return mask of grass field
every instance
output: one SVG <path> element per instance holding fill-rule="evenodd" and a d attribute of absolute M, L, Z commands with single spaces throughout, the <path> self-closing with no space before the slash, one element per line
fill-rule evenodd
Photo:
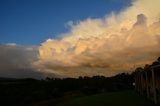
<path fill-rule="evenodd" d="M 66 101 L 62 103 L 57 104 L 56 106 L 155 106 L 152 102 L 147 100 L 143 97 L 139 96 L 135 91 L 125 91 L 121 92 L 115 92 L 99 94 L 95 95 L 82 97 L 76 98 Z"/>

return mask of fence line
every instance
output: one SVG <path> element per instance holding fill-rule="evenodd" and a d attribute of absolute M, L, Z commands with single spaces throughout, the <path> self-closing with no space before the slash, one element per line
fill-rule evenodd
<path fill-rule="evenodd" d="M 137 92 L 138 90 L 138 93 L 145 96 L 149 99 L 153 101 L 154 101 L 155 104 L 160 104 L 160 65 L 155 65 L 157 66 L 152 66 L 148 68 L 144 69 L 140 68 L 137 68 L 135 74 L 135 88 Z"/>

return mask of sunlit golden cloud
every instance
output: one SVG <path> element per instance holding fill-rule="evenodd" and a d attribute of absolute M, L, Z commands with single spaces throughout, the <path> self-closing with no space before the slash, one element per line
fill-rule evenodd
<path fill-rule="evenodd" d="M 49 39 L 43 43 L 39 48 L 39 60 L 34 63 L 35 67 L 39 69 L 39 71 L 43 71 L 53 73 L 63 77 L 71 77 L 86 76 L 101 75 L 108 76 L 116 74 L 122 72 L 127 72 L 132 71 L 133 66 L 141 66 L 151 62 L 160 55 L 160 43 L 158 39 L 160 38 L 160 9 L 159 4 L 160 6 L 160 0 L 134 0 L 131 6 L 116 14 L 114 12 L 109 15 L 107 15 L 103 18 L 99 19 L 93 19 L 89 18 L 83 21 L 77 22 L 75 25 L 71 20 L 68 24 L 71 28 L 70 32 L 60 35 L 63 37 L 59 40 L 53 39 Z"/>

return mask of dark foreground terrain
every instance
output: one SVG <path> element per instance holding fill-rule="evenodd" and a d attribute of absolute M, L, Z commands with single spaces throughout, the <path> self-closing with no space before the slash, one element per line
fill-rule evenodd
<path fill-rule="evenodd" d="M 135 92 L 131 90 L 129 91 L 113 92 L 106 93 L 93 95 L 91 96 L 87 96 L 74 99 L 69 100 L 63 103 L 58 104 L 57 106 L 155 106 L 151 101 L 147 101 L 144 97 L 140 96 Z M 46 102 L 46 104 L 51 105 L 50 103 L 52 102 Z"/>
<path fill-rule="evenodd" d="M 157 106 L 152 103 L 154 102 L 149 101 L 145 98 L 144 97 L 139 95 L 133 90 L 125 90 L 127 91 L 113 92 L 109 92 L 98 94 L 88 96 L 76 97 L 71 97 L 67 99 L 66 99 L 62 102 L 57 104 L 56 105 L 54 100 L 49 100 L 33 103 L 27 106 Z"/>
<path fill-rule="evenodd" d="M 112 106 L 116 105 L 131 106 L 141 106 L 139 105 L 149 106 L 153 105 L 153 104 L 147 101 L 142 97 L 138 96 L 139 95 L 134 92 L 133 81 L 134 83 L 133 74 L 125 74 L 124 73 L 111 77 L 98 76 L 90 77 L 68 78 L 63 79 L 47 78 L 45 80 L 25 79 L 11 79 L 1 78 L 0 81 L 0 95 L 1 105 L 4 106 L 105 106 L 107 105 Z"/>

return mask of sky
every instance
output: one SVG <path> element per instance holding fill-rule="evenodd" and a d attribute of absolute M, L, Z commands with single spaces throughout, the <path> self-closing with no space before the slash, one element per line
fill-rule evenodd
<path fill-rule="evenodd" d="M 70 21 L 75 21 L 75 22 L 83 20 L 89 17 L 92 18 L 96 18 L 103 17 L 108 13 L 112 12 L 113 11 L 117 12 L 123 9 L 129 5 L 130 5 L 130 0 L 66 0 L 15 0 L 0 0 L 0 43 L 13 43 L 25 45 L 38 45 L 44 41 L 49 38 L 59 38 L 59 34 L 69 31 L 69 28 L 66 27 L 66 23 Z"/>
<path fill-rule="evenodd" d="M 122 72 L 129 73 L 133 72 L 136 67 L 142 67 L 146 64 L 150 64 L 160 56 L 160 11 L 160 0 L 134 0 L 130 1 L 126 0 L 70 0 L 66 1 L 58 0 L 47 0 L 43 1 L 39 0 L 33 0 L 9 1 L 5 0 L 0 3 L 1 12 L 0 27 L 0 77 L 11 77 L 22 78 L 26 77 L 43 78 L 47 76 L 54 77 L 68 77 L 91 76 L 97 75 L 112 76 Z"/>

